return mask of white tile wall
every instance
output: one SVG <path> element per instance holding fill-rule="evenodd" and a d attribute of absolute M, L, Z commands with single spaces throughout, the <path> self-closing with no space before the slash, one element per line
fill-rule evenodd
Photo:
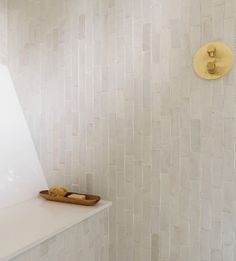
<path fill-rule="evenodd" d="M 213 82 L 205 81 L 196 77 L 191 67 L 192 55 L 201 44 L 210 40 L 223 40 L 229 44 L 235 53 L 235 36 L 236 2 L 231 0 L 27 0 L 8 0 L 9 64 L 16 83 L 17 91 L 25 111 L 40 158 L 49 183 L 65 183 L 68 187 L 78 183 L 80 190 L 97 193 L 113 201 L 113 208 L 110 215 L 110 261 L 231 261 L 236 259 L 235 236 L 236 203 L 235 198 L 235 118 L 236 114 L 235 91 L 236 66 L 226 77 Z M 3 9 L 1 0 L 1 14 Z"/>
<path fill-rule="evenodd" d="M 86 261 L 109 261 L 109 256 L 108 254 L 109 250 L 108 237 L 109 239 L 108 226 L 108 210 L 105 210 L 89 218 L 67 230 L 29 250 L 13 259 L 10 260 L 15 261 L 79 261 L 77 260 Z"/>

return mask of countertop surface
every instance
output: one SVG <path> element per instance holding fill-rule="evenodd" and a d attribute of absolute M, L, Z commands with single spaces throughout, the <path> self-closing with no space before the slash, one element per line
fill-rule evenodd
<path fill-rule="evenodd" d="M 3 261 L 8 260 L 39 244 L 44 241 L 69 228 L 72 226 L 77 224 L 103 210 L 111 206 L 111 202 L 101 200 L 94 206 L 84 206 L 47 201 L 40 198 L 27 201 L 8 208 L 0 209 L 0 260 Z"/>

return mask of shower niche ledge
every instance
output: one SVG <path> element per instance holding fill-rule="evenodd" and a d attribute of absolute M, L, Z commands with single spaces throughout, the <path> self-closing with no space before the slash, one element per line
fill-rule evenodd
<path fill-rule="evenodd" d="M 68 260 L 72 261 L 80 259 L 78 260 L 108 260 L 108 210 L 111 205 L 111 202 L 101 200 L 97 205 L 88 207 L 47 201 L 41 198 L 37 198 L 6 208 L 0 209 L 0 261 L 11 260 L 17 261 L 46 260 Z"/>

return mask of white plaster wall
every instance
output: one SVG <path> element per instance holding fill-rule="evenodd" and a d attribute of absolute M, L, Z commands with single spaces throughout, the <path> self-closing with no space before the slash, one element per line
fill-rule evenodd
<path fill-rule="evenodd" d="M 235 118 L 236 114 L 235 91 L 236 66 L 225 78 L 211 82 L 198 79 L 192 71 L 192 55 L 201 44 L 210 40 L 223 40 L 229 44 L 235 53 L 235 36 L 236 2 L 231 0 L 41 0 L 8 0 L 9 63 L 16 82 L 17 90 L 26 114 L 45 173 L 50 184 L 62 183 L 76 190 L 77 184 L 81 190 L 100 194 L 114 203 L 110 215 L 110 261 L 231 261 L 236 259 L 235 236 L 236 221 L 235 188 Z"/>

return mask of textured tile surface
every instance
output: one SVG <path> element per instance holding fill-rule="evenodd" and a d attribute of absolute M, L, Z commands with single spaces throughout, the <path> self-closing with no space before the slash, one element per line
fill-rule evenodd
<path fill-rule="evenodd" d="M 15 261 L 79 261 L 77 260 L 86 261 L 109 261 L 108 248 L 108 210 L 103 210 L 103 211 L 89 218 L 67 230 L 29 250 L 15 258 L 10 260 Z"/>
<path fill-rule="evenodd" d="M 205 81 L 196 77 L 191 66 L 193 53 L 203 43 L 210 40 L 224 40 L 235 50 L 235 36 L 236 2 L 232 0 L 39 0 L 8 0 L 8 32 L 9 62 L 16 84 L 18 94 L 25 111 L 40 158 L 49 183 L 61 183 L 81 190 L 100 194 L 114 203 L 110 215 L 110 261 L 231 261 L 236 259 L 235 236 L 236 207 L 235 202 L 235 118 L 236 114 L 235 91 L 236 66 L 225 78 L 212 82 Z M 1 1 L 1 15 L 4 9 L 4 1 Z M 5 47 L 5 42 L 1 37 L 0 44 Z"/>

